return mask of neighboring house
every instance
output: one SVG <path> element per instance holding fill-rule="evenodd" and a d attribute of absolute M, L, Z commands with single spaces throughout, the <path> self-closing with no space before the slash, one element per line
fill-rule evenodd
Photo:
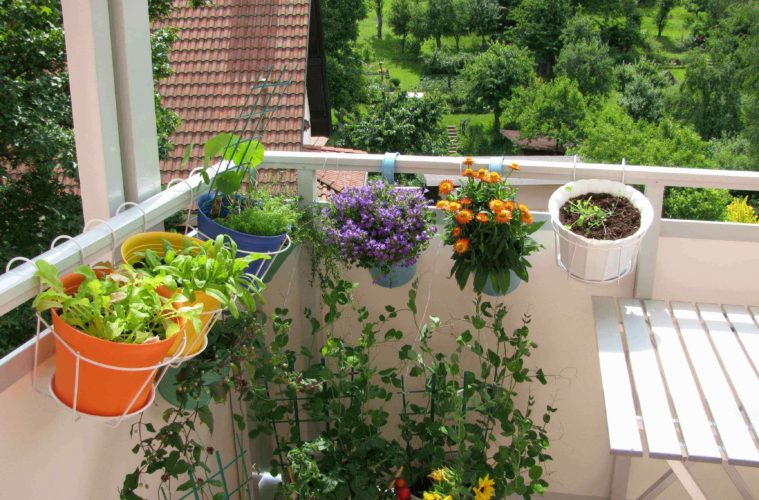
<path fill-rule="evenodd" d="M 271 67 L 278 69 L 286 67 L 292 81 L 279 102 L 279 107 L 266 127 L 263 142 L 267 150 L 291 151 L 314 150 L 336 150 L 324 146 L 331 131 L 331 113 L 327 84 L 320 2 L 316 0 L 214 0 L 214 6 L 201 8 L 178 7 L 164 25 L 177 28 L 180 40 L 175 43 L 171 56 L 174 74 L 158 83 L 165 108 L 175 111 L 183 121 L 173 137 L 175 148 L 170 158 L 161 164 L 163 183 L 174 177 L 186 177 L 189 166 L 182 167 L 181 160 L 188 145 L 193 144 L 193 158 L 202 158 L 202 146 L 209 138 L 222 131 L 231 132 L 248 96 L 252 82 Z M 295 192 L 297 185 L 297 172 L 292 170 L 259 169 L 258 180 L 272 191 Z M 330 192 L 330 184 L 338 190 L 348 185 L 364 185 L 366 176 L 362 173 L 342 172 L 328 175 L 319 171 L 320 192 Z M 342 152 L 359 152 L 352 150 L 337 150 Z"/>
<path fill-rule="evenodd" d="M 557 140 L 547 137 L 537 137 L 532 139 L 522 138 L 519 130 L 513 130 L 503 129 L 499 132 L 512 142 L 515 146 L 519 148 L 517 154 L 524 156 L 532 156 L 539 155 L 543 156 L 564 155 L 566 150 L 563 146 L 559 145 Z"/>

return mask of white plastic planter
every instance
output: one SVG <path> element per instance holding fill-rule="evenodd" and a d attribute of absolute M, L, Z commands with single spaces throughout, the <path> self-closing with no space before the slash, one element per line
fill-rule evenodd
<path fill-rule="evenodd" d="M 653 221 L 653 207 L 647 198 L 637 190 L 620 182 L 605 180 L 581 180 L 568 183 L 555 191 L 549 199 L 549 212 L 556 237 L 556 252 L 557 264 L 573 278 L 583 282 L 594 283 L 609 283 L 617 281 L 634 270 L 641 242 Z M 633 235 L 617 240 L 602 240 L 590 239 L 574 233 L 562 224 L 559 217 L 559 210 L 569 199 L 589 193 L 605 193 L 626 198 L 641 212 L 641 223 L 639 228 Z"/>

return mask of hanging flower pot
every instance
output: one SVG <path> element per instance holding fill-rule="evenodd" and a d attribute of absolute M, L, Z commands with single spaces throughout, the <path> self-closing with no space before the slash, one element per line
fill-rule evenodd
<path fill-rule="evenodd" d="M 473 161 L 468 157 L 463 164 L 467 167 L 461 174 L 467 179 L 457 188 L 451 180 L 445 180 L 439 185 L 438 192 L 441 197 L 435 207 L 444 212 L 446 228 L 443 238 L 444 243 L 453 247 L 451 276 L 455 278 L 460 289 L 464 290 L 471 276 L 474 292 L 494 296 L 502 296 L 512 292 L 521 281 L 527 281 L 529 264 L 527 257 L 542 247 L 530 236 L 541 227 L 544 222 L 535 222 L 529 208 L 516 200 L 516 191 L 507 180 L 511 172 L 520 170 L 517 164 L 510 165 L 506 174 L 484 169 L 472 170 Z"/>
<path fill-rule="evenodd" d="M 375 284 L 389 288 L 401 286 L 411 281 L 416 271 L 415 265 L 421 252 L 427 248 L 435 231 L 434 214 L 429 210 L 422 189 L 397 189 L 379 179 L 363 187 L 347 189 L 332 196 L 328 205 L 322 212 L 325 243 L 335 249 L 347 264 L 369 269 Z"/>
<path fill-rule="evenodd" d="M 498 297 L 507 295 L 511 293 L 516 290 L 521 283 L 522 280 L 518 277 L 514 271 L 509 271 L 509 285 L 505 291 L 496 291 L 495 287 L 493 284 L 492 279 L 488 279 L 482 293 L 489 296 Z"/>
<path fill-rule="evenodd" d="M 228 235 L 236 244 L 240 252 L 251 254 L 261 254 L 259 259 L 257 259 L 248 266 L 247 272 L 262 278 L 267 275 L 278 252 L 283 246 L 287 238 L 287 229 L 297 216 L 292 202 L 262 194 L 266 201 L 249 200 L 243 196 L 233 197 L 213 196 L 208 192 L 198 198 L 198 230 L 206 238 L 213 239 L 220 235 Z M 261 219 L 271 216 L 278 221 L 262 227 L 259 226 Z M 273 212 L 286 213 L 287 217 L 272 216 Z M 275 234 L 253 234 L 255 230 Z M 285 226 L 279 225 L 282 220 L 287 221 Z M 261 228 L 243 230 L 252 227 Z M 266 259 L 266 253 L 272 258 Z"/>
<path fill-rule="evenodd" d="M 39 294 L 34 304 L 38 311 L 50 310 L 55 338 L 55 374 L 51 384 L 55 397 L 64 404 L 86 414 L 107 417 L 115 417 L 142 411 L 150 401 L 157 369 L 176 340 L 184 336 L 182 330 L 188 319 L 197 319 L 198 309 L 183 307 L 181 303 L 164 300 L 157 292 L 158 281 L 147 277 L 136 279 L 127 268 L 94 272 L 89 268 L 80 268 L 77 272 L 57 278 L 55 268 L 43 262 L 38 262 L 38 277 L 52 288 Z M 180 300 L 181 296 L 173 295 L 171 299 Z"/>
<path fill-rule="evenodd" d="M 594 283 L 608 283 L 617 281 L 634 270 L 641 242 L 653 221 L 653 208 L 647 198 L 637 190 L 620 182 L 605 180 L 582 180 L 568 183 L 555 191 L 549 199 L 549 211 L 557 242 L 557 264 L 577 280 Z"/>
<path fill-rule="evenodd" d="M 389 272 L 384 272 L 380 267 L 373 267 L 369 269 L 371 275 L 374 283 L 385 288 L 394 288 L 402 286 L 411 281 L 416 274 L 416 263 L 408 266 L 396 265 L 392 266 Z"/>

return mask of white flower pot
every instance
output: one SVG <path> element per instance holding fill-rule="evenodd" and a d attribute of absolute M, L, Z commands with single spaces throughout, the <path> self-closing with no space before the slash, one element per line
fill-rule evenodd
<path fill-rule="evenodd" d="M 556 237 L 557 264 L 569 273 L 574 278 L 583 282 L 598 283 L 606 283 L 613 282 L 625 276 L 634 270 L 641 242 L 653 221 L 653 207 L 647 198 L 637 190 L 620 182 L 605 180 L 580 180 L 568 183 L 555 191 L 549 199 L 549 212 Z M 571 198 L 590 193 L 605 193 L 626 198 L 641 212 L 640 228 L 632 235 L 618 240 L 596 240 L 579 235 L 564 227 L 559 218 L 559 209 Z"/>

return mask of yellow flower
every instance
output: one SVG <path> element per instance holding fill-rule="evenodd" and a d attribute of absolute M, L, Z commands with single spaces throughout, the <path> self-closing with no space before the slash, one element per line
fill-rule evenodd
<path fill-rule="evenodd" d="M 489 476 L 487 473 L 484 477 L 479 479 L 477 485 L 473 489 L 475 496 L 475 500 L 489 500 L 493 498 L 495 493 L 494 487 L 495 483 Z"/>
<path fill-rule="evenodd" d="M 476 220 L 482 223 L 486 223 L 490 221 L 490 218 L 488 213 L 484 211 L 482 211 L 476 214 Z"/>
<path fill-rule="evenodd" d="M 465 177 L 476 177 L 476 173 L 471 168 L 467 168 L 463 171 L 462 175 Z"/>
<path fill-rule="evenodd" d="M 438 209 L 445 210 L 449 207 L 449 202 L 445 200 L 439 200 L 436 205 L 437 210 Z"/>
<path fill-rule="evenodd" d="M 473 158 L 468 156 L 468 158 L 467 156 L 463 162 L 463 165 L 467 167 L 470 167 L 474 165 L 474 161 Z"/>
<path fill-rule="evenodd" d="M 484 179 L 488 174 L 488 170 L 483 168 L 482 168 L 477 171 L 476 177 L 480 179 Z"/>
<path fill-rule="evenodd" d="M 439 186 L 439 194 L 442 195 L 446 195 L 450 193 L 454 188 L 454 183 L 450 180 L 446 179 L 441 182 Z"/>
<path fill-rule="evenodd" d="M 513 200 L 508 200 L 504 201 L 504 207 L 502 207 L 506 210 L 513 211 L 516 206 Z"/>
<path fill-rule="evenodd" d="M 443 468 L 439 468 L 441 469 L 436 469 L 431 472 L 428 476 L 433 481 L 438 483 L 442 482 L 447 481 L 446 470 Z"/>
<path fill-rule="evenodd" d="M 460 236 L 462 232 L 462 228 L 457 226 L 452 229 L 451 233 L 453 237 L 460 237 Z"/>
<path fill-rule="evenodd" d="M 500 200 L 495 199 L 490 201 L 488 206 L 492 212 L 497 214 L 499 212 L 505 208 L 504 204 L 505 203 Z"/>
<path fill-rule="evenodd" d="M 472 203 L 471 199 L 467 197 L 463 197 L 460 201 L 461 205 L 466 206 L 470 205 Z"/>
<path fill-rule="evenodd" d="M 508 166 L 514 171 L 519 171 L 521 170 L 518 164 L 516 163 L 512 163 Z"/>
<path fill-rule="evenodd" d="M 436 492 L 424 492 L 423 495 L 423 500 L 452 500 L 452 497 L 449 495 L 444 496 L 440 493 Z"/>
<path fill-rule="evenodd" d="M 471 210 L 466 209 L 457 213 L 455 217 L 456 221 L 460 224 L 466 224 L 471 221 L 474 217 L 474 216 Z"/>
<path fill-rule="evenodd" d="M 470 240 L 465 238 L 457 240 L 454 244 L 454 251 L 458 254 L 462 254 L 466 253 L 469 249 L 470 245 Z"/>
<path fill-rule="evenodd" d="M 512 212 L 506 209 L 502 210 L 497 213 L 495 218 L 496 222 L 501 223 L 507 223 L 511 221 L 512 219 Z"/>

